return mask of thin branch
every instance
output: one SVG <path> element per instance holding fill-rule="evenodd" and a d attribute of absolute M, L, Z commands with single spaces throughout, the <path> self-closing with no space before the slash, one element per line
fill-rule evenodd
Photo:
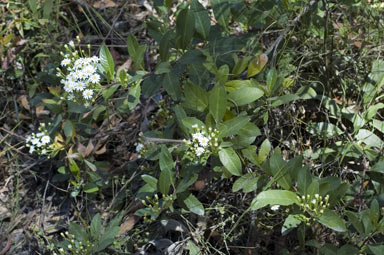
<path fill-rule="evenodd" d="M 266 52 L 263 54 L 268 55 L 273 51 L 273 55 L 271 59 L 271 66 L 273 66 L 275 56 L 276 56 L 277 49 L 280 43 L 287 33 L 293 28 L 294 28 L 302 17 L 303 16 L 310 10 L 313 5 L 319 1 L 320 0 L 311 0 L 308 4 L 308 5 L 304 7 L 301 13 L 292 21 L 290 25 L 288 25 L 285 29 L 279 36 L 270 46 L 266 51 Z"/>

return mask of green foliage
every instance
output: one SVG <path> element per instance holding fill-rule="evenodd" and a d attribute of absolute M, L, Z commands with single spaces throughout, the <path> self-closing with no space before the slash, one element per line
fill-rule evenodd
<path fill-rule="evenodd" d="M 357 78 L 348 76 L 343 68 L 364 69 L 352 57 L 344 55 L 346 51 L 354 52 L 350 47 L 349 20 L 344 20 L 338 34 L 334 31 L 339 22 L 330 20 L 330 9 L 344 12 L 350 8 L 356 17 L 365 12 L 363 1 L 320 2 L 308 7 L 306 1 L 242 1 L 212 0 L 207 8 L 197 0 L 187 1 L 153 1 L 155 14 L 145 23 L 148 33 L 155 42 L 150 48 L 130 33 L 126 39 L 128 55 L 133 64 L 128 70 L 119 69 L 108 45 L 101 44 L 94 70 L 100 79 L 90 85 L 94 93 L 84 100 L 74 100 L 69 96 L 73 90 L 81 96 L 82 90 L 63 87 L 57 79 L 49 83 L 48 91 L 33 92 L 33 107 L 45 107 L 54 121 L 49 133 L 52 143 L 51 157 L 56 160 L 58 172 L 54 178 L 69 185 L 68 190 L 73 198 L 105 196 L 116 189 L 111 172 L 116 170 L 133 176 L 112 201 L 110 208 L 122 206 L 124 200 L 142 202 L 130 212 L 132 217 L 141 217 L 147 226 L 175 218 L 187 222 L 188 217 L 202 219 L 222 220 L 214 226 L 194 228 L 190 223 L 190 235 L 180 245 L 193 254 L 199 254 L 199 249 L 216 250 L 207 240 L 221 232 L 220 243 L 225 243 L 224 252 L 234 253 L 229 247 L 245 247 L 237 241 L 246 235 L 261 236 L 263 231 L 275 234 L 274 228 L 292 240 L 285 254 L 304 254 L 308 251 L 321 254 L 378 253 L 383 241 L 379 234 L 384 232 L 382 202 L 384 179 L 383 161 L 384 141 L 383 99 L 384 61 L 361 56 L 364 65 L 372 68 L 355 73 Z M 75 254 L 100 254 L 110 247 L 119 230 L 120 217 L 113 220 L 103 229 L 100 214 L 96 214 L 88 226 L 71 223 L 62 246 L 65 252 Z M 32 0 L 27 3 L 34 17 L 47 20 L 53 13 L 53 1 L 45 1 L 43 5 Z M 86 59 L 92 56 L 80 47 L 67 45 L 64 59 Z M 286 42 L 280 44 L 276 31 L 284 31 L 288 24 L 299 27 L 284 34 Z M 3 54 L 15 36 L 8 32 L 1 38 Z M 157 53 L 157 63 L 148 63 L 147 53 Z M 61 79 L 69 79 L 64 67 L 58 69 Z M 179 223 L 177 230 L 184 238 L 187 231 Z M 272 37 L 279 43 L 266 51 Z M 127 150 L 122 160 L 113 152 Z M 303 23 L 292 22 L 295 17 L 303 18 Z M 334 240 L 323 236 L 330 233 Z M 126 136 L 128 129 L 136 131 Z M 301 16 L 301 10 L 310 10 Z M 162 246 L 146 239 L 152 245 Z"/>

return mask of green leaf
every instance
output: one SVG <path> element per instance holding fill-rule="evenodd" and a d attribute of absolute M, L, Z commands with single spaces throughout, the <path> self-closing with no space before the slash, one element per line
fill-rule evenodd
<path fill-rule="evenodd" d="M 270 167 L 274 178 L 273 179 L 282 187 L 288 191 L 291 187 L 292 182 L 291 177 L 288 171 L 287 164 L 284 160 L 283 160 L 281 155 L 275 153 L 269 160 Z"/>
<path fill-rule="evenodd" d="M 238 131 L 237 136 L 233 139 L 232 140 L 234 144 L 240 148 L 244 148 L 251 144 L 255 141 L 256 137 L 261 135 L 260 129 L 253 123 L 252 122 L 248 122 L 247 124 Z"/>
<path fill-rule="evenodd" d="M 183 9 L 177 16 L 176 21 L 176 43 L 180 49 L 181 49 L 185 50 L 188 46 L 192 39 L 193 35 L 195 31 L 195 18 L 193 12 L 187 9 Z"/>
<path fill-rule="evenodd" d="M 161 152 L 159 162 L 161 171 L 169 170 L 169 171 L 173 169 L 175 165 L 175 163 L 172 158 L 172 156 L 168 149 L 165 145 L 162 145 L 161 148 Z"/>
<path fill-rule="evenodd" d="M 149 175 L 142 175 L 141 178 L 150 186 L 154 189 L 156 190 L 157 189 L 157 185 L 158 181 L 156 178 Z"/>
<path fill-rule="evenodd" d="M 78 104 L 71 101 L 67 101 L 68 108 L 68 112 L 73 113 L 84 113 L 88 111 L 87 108 L 83 105 Z"/>
<path fill-rule="evenodd" d="M 272 148 L 271 144 L 268 139 L 265 139 L 261 145 L 260 148 L 259 152 L 256 158 L 258 164 L 261 165 L 266 159 Z"/>
<path fill-rule="evenodd" d="M 43 18 L 45 19 L 49 19 L 53 9 L 53 0 L 45 0 L 43 6 Z"/>
<path fill-rule="evenodd" d="M 203 127 L 205 126 L 203 122 L 194 117 L 187 117 L 183 119 L 182 118 L 182 122 L 185 127 L 191 132 L 193 131 L 193 130 L 192 126 L 194 125 L 198 125 L 199 127 Z"/>
<path fill-rule="evenodd" d="M 39 18 L 39 16 L 37 16 L 37 0 L 28 0 L 28 4 L 33 13 L 33 15 L 36 17 L 34 18 Z M 4 46 L 5 45 L 9 42 L 4 42 Z"/>
<path fill-rule="evenodd" d="M 135 83 L 137 84 L 132 85 L 129 90 L 127 101 L 128 106 L 130 110 L 134 109 L 140 101 L 141 89 L 140 83 Z"/>
<path fill-rule="evenodd" d="M 172 183 L 173 185 L 173 176 L 172 169 L 174 168 L 175 164 L 172 158 L 171 154 L 165 145 L 161 145 L 161 151 L 159 161 L 161 171 L 159 179 L 159 190 L 163 193 L 161 194 L 167 195 L 171 186 Z"/>
<path fill-rule="evenodd" d="M 250 56 L 245 56 L 247 57 L 244 57 L 239 60 L 235 61 L 235 64 L 232 70 L 232 73 L 235 77 L 238 76 L 244 71 L 248 64 L 251 58 Z M 236 54 L 235 56 L 237 56 Z"/>
<path fill-rule="evenodd" d="M 84 161 L 89 168 L 93 171 L 96 171 L 97 169 L 97 167 L 92 163 L 87 160 L 84 159 Z"/>
<path fill-rule="evenodd" d="M 250 117 L 248 116 L 238 116 L 236 117 L 226 121 L 220 126 L 219 131 L 220 137 L 227 137 L 229 136 L 236 135 L 238 131 L 246 125 L 250 121 Z"/>
<path fill-rule="evenodd" d="M 357 255 L 361 254 L 359 249 L 354 246 L 346 244 L 347 245 L 343 245 L 337 252 L 337 255 Z"/>
<path fill-rule="evenodd" d="M 384 245 L 368 245 L 369 248 L 371 252 L 375 255 L 383 255 Z"/>
<path fill-rule="evenodd" d="M 171 64 L 168 62 L 160 62 L 156 67 L 155 74 L 162 74 L 169 73 L 171 70 Z"/>
<path fill-rule="evenodd" d="M 290 214 L 285 220 L 281 231 L 283 236 L 287 234 L 293 229 L 297 227 L 301 224 L 301 221 L 295 217 L 295 215 Z"/>
<path fill-rule="evenodd" d="M 94 183 L 87 183 L 85 184 L 83 189 L 85 193 L 93 193 L 98 191 L 99 189 L 99 187 Z"/>
<path fill-rule="evenodd" d="M 187 254 L 192 255 L 200 255 L 202 254 L 200 248 L 196 246 L 193 242 L 194 241 L 189 240 L 187 246 L 186 245 L 186 250 L 187 250 L 190 252 Z"/>
<path fill-rule="evenodd" d="M 120 86 L 120 84 L 116 84 L 114 85 L 113 85 L 107 89 L 103 90 L 102 95 L 105 100 L 107 100 L 113 96 L 113 95 Z"/>
<path fill-rule="evenodd" d="M 364 234 L 364 228 L 356 213 L 349 211 L 345 211 L 345 214 L 348 218 L 348 220 L 359 233 L 360 234 Z"/>
<path fill-rule="evenodd" d="M 193 11 L 195 18 L 195 27 L 196 31 L 203 39 L 207 39 L 209 35 L 211 26 L 210 19 L 208 12 L 200 3 L 198 0 L 192 0 L 191 5 L 191 10 Z"/>
<path fill-rule="evenodd" d="M 173 100 L 177 100 L 179 99 L 181 94 L 181 90 L 179 82 L 179 78 L 172 72 L 168 73 L 163 74 L 162 86 L 163 86 L 167 93 L 171 96 Z"/>
<path fill-rule="evenodd" d="M 262 55 L 254 57 L 249 63 L 248 68 L 248 72 L 247 74 L 248 78 L 254 76 L 260 72 L 268 61 L 268 57 L 264 54 L 262 54 Z"/>
<path fill-rule="evenodd" d="M 372 118 L 376 116 L 378 110 L 379 110 L 384 108 L 384 104 L 382 103 L 377 103 L 379 104 L 372 105 L 368 108 L 364 115 L 365 119 L 368 121 L 372 119 Z"/>
<path fill-rule="evenodd" d="M 270 70 L 269 70 L 267 74 L 267 79 L 266 83 L 268 92 L 271 93 L 273 91 L 277 81 L 277 73 L 275 68 L 274 68 Z"/>
<path fill-rule="evenodd" d="M 97 120 L 101 113 L 105 111 L 107 109 L 106 106 L 100 105 L 98 105 L 94 110 L 92 115 L 92 119 L 95 120 Z"/>
<path fill-rule="evenodd" d="M 268 190 L 260 193 L 253 199 L 250 208 L 252 210 L 257 210 L 264 207 L 268 205 L 281 205 L 285 206 L 293 204 L 299 204 L 299 201 L 296 194 L 293 192 L 285 190 Z"/>
<path fill-rule="evenodd" d="M 193 195 L 191 193 L 184 201 L 185 205 L 187 206 L 190 211 L 198 215 L 204 215 L 204 208 L 200 201 Z"/>
<path fill-rule="evenodd" d="M 358 133 L 355 136 L 356 139 L 361 142 L 365 143 L 365 144 L 373 147 L 382 148 L 384 147 L 384 143 L 380 138 L 370 131 L 365 129 L 360 129 Z"/>
<path fill-rule="evenodd" d="M 257 88 L 253 87 L 242 87 L 230 93 L 229 92 L 228 99 L 231 101 L 237 106 L 241 106 L 246 105 L 255 101 L 264 95 L 263 91 Z"/>
<path fill-rule="evenodd" d="M 344 232 L 347 230 L 344 222 L 339 216 L 339 215 L 335 213 L 335 212 L 328 209 L 325 209 L 323 215 L 318 218 L 318 221 L 325 226 L 335 231 L 340 232 Z"/>
<path fill-rule="evenodd" d="M 217 70 L 215 78 L 215 84 L 225 84 L 227 82 L 229 75 L 229 66 L 227 65 L 223 65 Z"/>
<path fill-rule="evenodd" d="M 101 229 L 101 217 L 99 213 L 97 213 L 93 218 L 91 222 L 90 229 L 91 236 L 95 239 L 98 239 L 100 235 Z"/>
<path fill-rule="evenodd" d="M 297 185 L 298 189 L 302 195 L 304 195 L 308 194 L 307 191 L 307 189 L 312 182 L 312 176 L 310 172 L 309 167 L 305 166 L 307 167 L 300 168 L 300 169 L 297 173 Z"/>
<path fill-rule="evenodd" d="M 120 227 L 118 226 L 113 226 L 106 229 L 103 235 L 100 239 L 98 247 L 94 250 L 97 252 L 104 250 L 106 248 L 112 244 L 115 239 L 115 237 L 118 233 L 120 231 Z"/>
<path fill-rule="evenodd" d="M 236 192 L 242 189 L 243 189 L 243 192 L 247 193 L 253 191 L 257 189 L 257 184 L 260 177 L 258 175 L 257 177 L 255 173 L 250 173 L 246 174 L 237 179 L 233 185 L 232 190 L 234 192 Z"/>
<path fill-rule="evenodd" d="M 170 29 L 162 38 L 160 42 L 159 47 L 160 60 L 164 62 L 169 60 L 170 54 L 170 49 L 171 45 L 170 43 L 171 39 L 171 35 L 172 31 Z"/>
<path fill-rule="evenodd" d="M 171 185 L 171 177 L 170 170 L 165 170 L 161 172 L 159 178 L 159 188 L 160 192 L 164 195 L 168 195 Z"/>
<path fill-rule="evenodd" d="M 136 39 L 132 34 L 129 34 L 127 40 L 127 44 L 128 52 L 134 64 L 135 69 L 138 70 L 144 69 L 143 64 L 145 51 L 146 49 L 146 45 L 139 45 L 139 44 Z"/>
<path fill-rule="evenodd" d="M 109 50 L 105 44 L 103 44 L 100 50 L 99 56 L 101 65 L 104 70 L 106 72 L 108 80 L 112 80 L 114 75 L 114 61 L 112 55 Z"/>
<path fill-rule="evenodd" d="M 241 176 L 242 172 L 242 168 L 240 159 L 234 150 L 230 147 L 228 148 L 224 148 L 219 151 L 219 156 L 220 160 L 223 165 L 228 171 L 234 175 L 239 176 Z"/>
<path fill-rule="evenodd" d="M 226 93 L 224 86 L 215 85 L 215 86 L 209 93 L 209 100 L 208 98 L 209 104 L 209 111 L 212 115 L 216 122 L 220 122 L 224 116 L 224 115 L 226 111 L 227 102 Z"/>
<path fill-rule="evenodd" d="M 295 100 L 300 99 L 300 97 L 294 94 L 288 94 L 275 98 L 271 99 L 272 103 L 271 105 L 272 107 L 276 107 L 281 105 L 286 104 Z"/>
<path fill-rule="evenodd" d="M 66 120 L 64 124 L 64 133 L 67 138 L 73 138 L 75 135 L 75 131 L 73 123 L 69 120 Z"/>
<path fill-rule="evenodd" d="M 186 83 L 184 87 L 185 101 L 184 103 L 185 107 L 189 108 L 189 109 L 197 111 L 202 112 L 207 108 L 208 104 L 208 93 L 203 89 L 201 87 L 188 82 L 189 83 Z"/>
<path fill-rule="evenodd" d="M 88 240 L 88 236 L 86 232 L 79 224 L 72 222 L 69 225 L 69 232 L 77 238 L 75 239 L 84 243 Z"/>
<path fill-rule="evenodd" d="M 372 122 L 372 126 L 382 133 L 384 134 L 384 121 L 379 120 L 375 119 L 373 119 Z"/>
<path fill-rule="evenodd" d="M 175 114 L 177 123 L 179 128 L 186 134 L 188 134 L 188 128 L 184 125 L 182 120 L 186 118 L 187 115 L 186 115 L 185 111 L 181 105 L 177 105 L 173 107 L 173 110 Z"/>
<path fill-rule="evenodd" d="M 344 132 L 338 128 L 338 127 L 331 123 L 325 122 L 316 122 L 318 123 L 313 123 L 309 126 L 308 131 L 309 132 L 313 135 L 319 136 L 323 136 L 329 138 L 331 138 L 335 136 L 343 134 Z"/>
<path fill-rule="evenodd" d="M 230 0 L 211 0 L 211 4 L 215 18 L 219 24 L 225 28 L 227 28 L 227 27 L 229 23 L 231 14 L 230 11 Z"/>

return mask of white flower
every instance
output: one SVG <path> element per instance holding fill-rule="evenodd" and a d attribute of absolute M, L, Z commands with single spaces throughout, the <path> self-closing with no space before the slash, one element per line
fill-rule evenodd
<path fill-rule="evenodd" d="M 316 194 L 314 195 L 317 200 L 319 198 L 319 194 Z"/>
<path fill-rule="evenodd" d="M 93 95 L 93 91 L 89 89 L 86 89 L 85 91 L 84 89 L 83 96 L 85 99 L 91 99 Z"/>
<path fill-rule="evenodd" d="M 32 154 L 35 150 L 35 149 L 32 145 L 29 150 L 29 153 Z"/>
<path fill-rule="evenodd" d="M 196 148 L 195 152 L 197 157 L 200 157 L 204 152 L 204 148 L 200 147 Z"/>
<path fill-rule="evenodd" d="M 90 76 L 89 81 L 89 82 L 94 83 L 98 83 L 100 79 L 100 76 L 98 74 L 94 74 Z"/>
<path fill-rule="evenodd" d="M 40 132 L 36 134 L 37 137 L 41 137 L 45 135 L 44 134 L 43 132 Z"/>
<path fill-rule="evenodd" d="M 45 150 L 44 148 L 41 152 L 41 154 L 45 155 L 47 152 L 46 148 Z"/>
<path fill-rule="evenodd" d="M 204 136 L 199 132 L 198 133 L 194 133 L 192 136 L 194 139 L 199 140 Z"/>
<path fill-rule="evenodd" d="M 29 143 L 31 140 L 32 139 L 30 135 L 28 137 L 27 135 L 26 142 L 27 143 Z"/>
<path fill-rule="evenodd" d="M 271 210 L 274 211 L 280 210 L 279 209 L 280 205 L 273 205 L 272 207 L 271 205 Z"/>
<path fill-rule="evenodd" d="M 73 48 L 75 47 L 74 42 L 72 40 L 68 43 L 69 45 L 70 46 Z"/>
<path fill-rule="evenodd" d="M 33 138 L 31 142 L 32 142 L 32 144 L 36 145 L 37 144 L 41 141 L 37 138 Z"/>
<path fill-rule="evenodd" d="M 79 91 L 83 91 L 85 89 L 86 85 L 84 82 L 79 82 L 75 84 L 75 89 Z"/>
<path fill-rule="evenodd" d="M 76 82 L 71 82 L 68 84 L 68 88 L 71 93 L 74 89 L 75 91 L 76 86 Z"/>
<path fill-rule="evenodd" d="M 65 81 L 64 86 L 64 90 L 67 92 L 72 92 L 72 90 L 70 85 L 71 83 L 67 81 Z"/>
<path fill-rule="evenodd" d="M 208 145 L 209 139 L 204 136 L 200 138 L 199 141 L 199 142 L 201 146 L 206 147 Z"/>
<path fill-rule="evenodd" d="M 196 124 L 192 125 L 192 128 L 198 128 L 198 126 L 199 125 Z"/>
<path fill-rule="evenodd" d="M 67 76 L 67 80 L 71 83 L 75 83 L 77 80 L 73 73 L 71 73 L 71 74 Z"/>
<path fill-rule="evenodd" d="M 81 72 L 78 70 L 77 70 L 71 74 L 77 79 L 78 79 L 82 78 L 79 76 L 81 76 Z"/>
<path fill-rule="evenodd" d="M 48 144 L 50 141 L 50 137 L 48 136 L 44 136 L 41 138 L 41 142 L 44 144 Z"/>
<path fill-rule="evenodd" d="M 83 64 L 83 60 L 84 59 L 80 58 L 78 59 L 74 62 L 75 69 L 76 68 L 78 68 L 82 66 Z"/>
<path fill-rule="evenodd" d="M 88 76 L 90 76 L 95 73 L 96 69 L 91 65 L 88 65 L 84 67 L 82 71 Z"/>
<path fill-rule="evenodd" d="M 136 146 L 136 151 L 139 152 L 144 148 L 144 145 L 140 143 Z"/>
<path fill-rule="evenodd" d="M 61 64 L 62 66 L 66 66 L 70 64 L 71 60 L 70 62 L 70 59 L 66 58 L 62 60 Z"/>
<path fill-rule="evenodd" d="M 93 56 L 91 59 L 92 61 L 96 63 L 99 62 L 99 58 L 97 56 Z"/>
<path fill-rule="evenodd" d="M 316 204 L 316 200 L 314 198 L 311 202 L 312 204 Z"/>

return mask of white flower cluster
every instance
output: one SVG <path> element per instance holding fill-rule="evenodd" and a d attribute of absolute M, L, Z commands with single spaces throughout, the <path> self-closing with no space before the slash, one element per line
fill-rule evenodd
<path fill-rule="evenodd" d="M 40 155 L 45 155 L 49 157 L 50 153 L 52 152 L 51 139 L 46 128 L 46 125 L 43 123 L 41 123 L 38 129 L 40 131 L 37 133 L 33 133 L 26 138 L 26 145 L 29 149 L 29 153 L 32 154 L 35 152 Z"/>
<path fill-rule="evenodd" d="M 92 250 L 94 249 L 95 245 L 88 240 L 84 243 L 80 241 L 77 240 L 73 234 L 69 234 L 68 232 L 64 232 L 66 233 L 61 233 L 62 238 L 63 237 L 67 244 L 64 248 L 66 248 L 67 249 L 59 248 L 58 250 L 59 254 L 63 254 L 68 255 L 70 254 L 77 255 L 92 254 Z M 54 253 L 54 255 L 59 255 L 56 253 Z"/>
<path fill-rule="evenodd" d="M 193 130 L 192 139 L 190 140 L 184 140 L 185 144 L 189 147 L 185 155 L 189 159 L 197 163 L 201 163 L 205 164 L 210 155 L 217 152 L 219 144 L 218 143 L 218 130 L 210 128 L 206 129 L 205 127 L 200 127 L 197 125 L 192 125 Z"/>
<path fill-rule="evenodd" d="M 318 194 L 313 195 L 315 196 L 306 195 L 306 196 L 297 197 L 300 202 L 300 206 L 302 210 L 307 212 L 311 215 L 318 217 L 320 216 L 324 213 L 324 209 L 328 208 L 331 205 L 328 203 L 329 199 L 329 195 L 326 195 L 325 198 L 324 198 Z"/>
<path fill-rule="evenodd" d="M 67 99 L 82 102 L 90 102 L 93 98 L 95 89 L 99 83 L 101 78 L 97 71 L 97 64 L 101 61 L 97 56 L 89 57 L 84 57 L 85 53 L 81 51 L 81 57 L 78 51 L 74 47 L 74 43 L 71 41 L 69 45 L 65 45 L 67 52 L 66 54 L 62 53 L 64 58 L 61 62 L 61 66 L 66 68 L 66 70 L 70 72 L 68 74 L 64 74 L 61 69 L 58 68 L 58 76 L 62 78 L 61 83 L 63 84 L 65 92 L 67 92 Z"/>

